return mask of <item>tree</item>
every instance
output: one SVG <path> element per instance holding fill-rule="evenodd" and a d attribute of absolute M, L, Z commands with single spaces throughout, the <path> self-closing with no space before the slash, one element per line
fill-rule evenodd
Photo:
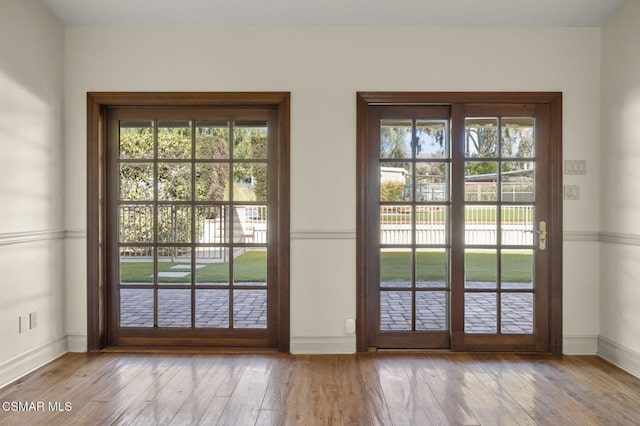
<path fill-rule="evenodd" d="M 184 201 L 191 200 L 192 147 L 191 126 L 169 127 L 158 127 L 158 163 L 157 178 L 154 178 L 154 168 L 152 164 L 144 163 L 122 163 L 120 170 L 120 199 L 124 201 L 154 201 L 154 186 L 157 185 L 157 201 Z M 191 242 L 191 209 L 185 206 L 168 205 L 158 207 L 158 241 L 163 242 Z M 229 187 L 228 183 L 229 175 L 228 165 L 220 163 L 196 163 L 195 189 L 196 201 L 225 200 L 225 188 Z M 153 127 L 121 127 L 120 132 L 120 157 L 124 159 L 153 159 Z M 198 127 L 196 138 L 196 159 L 228 159 L 228 131 L 226 127 Z M 122 237 L 125 241 L 139 241 L 142 235 L 147 241 L 153 233 L 153 223 L 152 216 L 140 221 L 140 215 L 120 214 Z M 196 209 L 196 236 L 202 231 L 204 210 Z M 142 211 L 147 207 L 131 206 L 123 206 Z M 162 159 L 185 160 L 180 162 L 163 162 Z"/>
<path fill-rule="evenodd" d="M 236 127 L 234 130 L 234 158 L 245 160 L 264 160 L 268 159 L 268 146 L 267 129 L 264 127 Z M 247 201 L 267 201 L 267 167 L 265 163 L 236 163 L 234 170 L 234 182 L 251 181 L 251 188 L 247 193 L 243 194 L 243 199 Z"/>
<path fill-rule="evenodd" d="M 196 200 L 201 201 L 215 201 L 228 200 L 229 176 L 228 164 L 218 163 L 209 163 L 205 164 L 199 163 L 196 166 L 196 174 L 195 178 L 196 190 Z M 228 133 L 228 128 L 226 127 L 198 127 L 196 137 L 196 159 L 229 159 Z"/>
<path fill-rule="evenodd" d="M 530 158 L 534 156 L 534 129 L 530 126 L 524 126 L 513 124 L 503 125 L 502 142 L 502 156 L 513 158 Z M 502 171 L 523 170 L 530 168 L 531 164 L 529 161 L 512 161 L 506 163 Z"/>
<path fill-rule="evenodd" d="M 496 125 L 492 124 L 484 125 L 479 124 L 475 125 L 469 125 L 466 127 L 465 144 L 465 156 L 472 158 L 494 158 L 498 156 L 498 129 Z M 467 162 L 465 166 L 465 175 L 476 175 L 497 173 L 497 162 L 491 161 L 486 162 Z"/>
<path fill-rule="evenodd" d="M 447 140 L 446 139 L 446 122 L 440 121 L 430 121 L 426 122 L 416 122 L 416 156 L 423 158 L 440 158 L 445 157 Z"/>
<path fill-rule="evenodd" d="M 394 181 L 389 181 L 380 183 L 380 201 L 403 201 L 404 187 L 403 183 Z"/>
<path fill-rule="evenodd" d="M 380 154 L 381 158 L 390 158 L 392 159 L 411 158 L 411 127 L 401 126 L 382 125 L 380 128 Z"/>

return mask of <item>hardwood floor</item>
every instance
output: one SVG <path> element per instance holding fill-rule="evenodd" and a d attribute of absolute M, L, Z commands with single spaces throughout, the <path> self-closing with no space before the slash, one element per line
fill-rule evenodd
<path fill-rule="evenodd" d="M 584 425 L 599 424 L 640 425 L 640 381 L 597 357 L 498 354 L 392 353 L 379 352 L 359 355 L 320 356 L 296 356 L 274 353 L 249 354 L 129 353 L 68 354 L 0 390 L 0 425 L 71 424 L 111 424 L 298 425 L 458 425 Z M 12 402 L 35 402 L 42 401 L 44 410 L 32 412 L 10 412 Z M 70 411 L 50 411 L 50 403 L 60 402 L 58 409 L 65 410 L 65 403 L 71 403 Z"/>

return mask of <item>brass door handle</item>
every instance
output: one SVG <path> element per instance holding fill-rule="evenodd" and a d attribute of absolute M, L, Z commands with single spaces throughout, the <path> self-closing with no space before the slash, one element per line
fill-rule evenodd
<path fill-rule="evenodd" d="M 544 250 L 546 249 L 547 237 L 547 231 L 546 222 L 544 221 L 540 221 L 539 226 L 539 230 L 535 231 L 538 235 L 538 245 L 540 250 Z"/>

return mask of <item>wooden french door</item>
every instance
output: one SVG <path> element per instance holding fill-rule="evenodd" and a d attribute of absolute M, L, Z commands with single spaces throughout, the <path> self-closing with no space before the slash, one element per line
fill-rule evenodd
<path fill-rule="evenodd" d="M 359 254 L 364 304 L 359 320 L 364 320 L 366 338 L 359 341 L 359 347 L 394 348 L 422 348 L 464 350 L 550 351 L 550 319 L 551 315 L 550 282 L 560 279 L 550 272 L 550 255 L 557 252 L 558 212 L 552 212 L 552 171 L 557 170 L 558 164 L 552 164 L 551 105 L 547 103 L 452 102 L 444 105 L 366 105 L 366 136 L 360 139 L 359 174 L 365 190 L 360 212 L 365 212 L 359 231 Z"/>
<path fill-rule="evenodd" d="M 278 246 L 279 229 L 287 215 L 278 214 L 285 200 L 283 166 L 288 160 L 279 142 L 278 110 L 271 108 L 192 107 L 157 108 L 110 107 L 106 114 L 106 171 L 107 345 L 227 346 L 278 347 L 278 323 L 280 311 L 278 293 L 282 291 L 279 267 L 284 252 Z"/>

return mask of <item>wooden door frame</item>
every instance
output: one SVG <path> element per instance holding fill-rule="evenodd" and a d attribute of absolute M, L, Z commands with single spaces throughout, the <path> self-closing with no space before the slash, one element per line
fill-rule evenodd
<path fill-rule="evenodd" d="M 367 321 L 367 305 L 369 301 L 368 287 L 369 275 L 367 260 L 371 254 L 367 237 L 373 232 L 377 232 L 366 207 L 369 194 L 377 192 L 371 187 L 377 183 L 367 178 L 371 153 L 366 149 L 369 130 L 368 107 L 376 105 L 450 105 L 458 103 L 549 104 L 550 136 L 549 204 L 550 212 L 548 227 L 551 231 L 548 238 L 549 268 L 548 281 L 549 285 L 548 302 L 549 323 L 548 336 L 549 353 L 562 354 L 562 206 L 563 202 L 562 183 L 562 93 L 558 92 L 358 92 L 356 96 L 357 108 L 357 138 L 356 187 L 357 191 L 356 288 L 357 301 L 356 308 L 357 327 L 356 344 L 358 353 L 367 351 L 369 339 Z"/>
<path fill-rule="evenodd" d="M 106 201 L 106 116 L 108 107 L 148 107 L 152 106 L 189 107 L 246 107 L 273 108 L 277 110 L 278 124 L 278 169 L 279 185 L 277 189 L 277 210 L 274 214 L 278 224 L 277 240 L 278 276 L 277 313 L 276 330 L 278 351 L 289 352 L 290 338 L 290 295 L 289 272 L 290 244 L 290 96 L 290 92 L 87 92 L 87 337 L 87 351 L 99 351 L 107 345 L 107 253 L 105 249 L 107 208 Z"/>

